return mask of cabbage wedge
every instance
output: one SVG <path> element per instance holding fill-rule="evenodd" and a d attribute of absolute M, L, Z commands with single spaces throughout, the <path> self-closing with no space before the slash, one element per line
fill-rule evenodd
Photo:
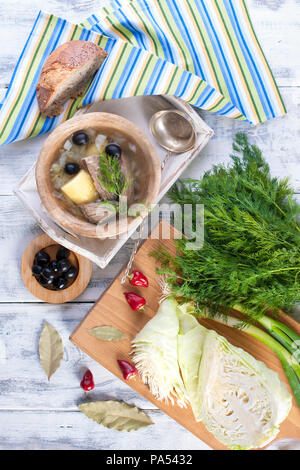
<path fill-rule="evenodd" d="M 206 336 L 199 372 L 198 383 L 198 396 L 197 407 L 200 402 L 199 417 L 206 427 L 218 440 L 232 449 L 247 449 L 264 446 L 276 437 L 279 431 L 279 425 L 287 416 L 291 407 L 291 396 L 288 391 L 275 372 L 267 368 L 262 362 L 258 361 L 242 349 L 232 346 L 225 338 L 210 330 Z"/>
<path fill-rule="evenodd" d="M 189 314 L 183 313 L 179 313 L 179 320 L 180 328 L 178 338 L 178 361 L 185 388 L 188 399 L 193 411 L 196 420 L 201 421 L 200 410 L 200 405 L 198 389 L 199 379 L 199 373 L 205 339 L 208 330 L 199 324 L 195 317 Z"/>
<path fill-rule="evenodd" d="M 179 320 L 177 314 L 177 302 L 171 298 L 167 298 L 160 306 L 156 314 L 135 337 L 132 350 L 134 361 L 141 377 L 145 384 L 148 384 L 151 392 L 158 400 L 174 402 L 175 399 L 180 406 L 186 406 L 188 403 L 183 382 L 181 376 L 178 362 L 177 343 L 179 328 Z"/>
<path fill-rule="evenodd" d="M 263 447 L 276 437 L 280 424 L 287 416 L 291 408 L 292 398 L 287 389 L 275 372 L 243 350 L 232 345 L 221 335 L 200 325 L 192 313 L 191 304 L 180 305 L 172 298 L 168 298 L 162 302 L 156 315 L 133 340 L 133 359 L 142 379 L 148 384 L 152 393 L 160 400 L 168 400 L 190 405 L 196 420 L 202 422 L 215 438 L 231 449 L 247 449 Z"/>

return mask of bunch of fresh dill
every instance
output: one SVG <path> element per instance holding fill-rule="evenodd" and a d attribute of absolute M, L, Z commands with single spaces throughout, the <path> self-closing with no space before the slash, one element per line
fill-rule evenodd
<path fill-rule="evenodd" d="M 154 255 L 164 266 L 159 272 L 168 275 L 169 286 L 174 294 L 186 300 L 193 300 L 199 309 L 208 308 L 211 315 L 215 315 L 220 307 L 231 308 L 239 305 L 239 310 L 247 315 L 248 321 L 259 320 L 270 308 L 276 313 L 280 308 L 288 312 L 300 299 L 300 227 L 298 219 L 300 207 L 293 199 L 293 191 L 286 179 L 280 180 L 271 176 L 269 167 L 258 148 L 249 144 L 245 134 L 239 132 L 235 138 L 231 166 L 218 165 L 204 175 L 201 180 L 184 180 L 174 185 L 169 194 L 172 202 L 182 205 L 187 204 L 204 204 L 204 246 L 197 251 L 187 249 L 187 242 L 185 238 L 176 241 L 177 253 L 174 257 L 162 249 Z"/>

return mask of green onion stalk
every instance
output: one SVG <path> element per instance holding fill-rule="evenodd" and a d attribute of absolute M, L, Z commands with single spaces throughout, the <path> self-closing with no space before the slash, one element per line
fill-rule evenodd
<path fill-rule="evenodd" d="M 260 323 L 267 331 L 273 337 L 292 354 L 295 359 L 300 363 L 300 336 L 294 331 L 286 325 L 279 321 L 275 319 L 265 315 L 263 315 L 256 320 Z M 236 310 L 247 316 L 247 311 L 244 310 L 242 305 L 239 304 L 232 307 Z"/>

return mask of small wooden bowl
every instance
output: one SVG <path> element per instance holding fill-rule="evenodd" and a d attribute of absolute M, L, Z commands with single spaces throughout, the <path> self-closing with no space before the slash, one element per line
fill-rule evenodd
<path fill-rule="evenodd" d="M 55 259 L 55 254 L 59 245 L 47 235 L 43 234 L 34 239 L 27 247 L 23 253 L 21 265 L 21 274 L 24 283 L 30 292 L 36 297 L 48 303 L 58 304 L 67 302 L 72 300 L 79 296 L 86 288 L 91 278 L 92 272 L 92 262 L 78 254 L 71 251 L 69 258 L 71 262 L 78 270 L 77 276 L 69 286 L 60 291 L 48 289 L 41 286 L 35 277 L 32 273 L 32 267 L 35 256 L 40 250 L 47 252 L 51 258 Z"/>
<path fill-rule="evenodd" d="M 36 166 L 36 180 L 38 191 L 44 206 L 48 212 L 59 225 L 78 235 L 94 238 L 104 238 L 113 237 L 123 234 L 137 226 L 142 217 L 125 217 L 113 224 L 104 225 L 91 223 L 72 214 L 66 207 L 64 203 L 55 196 L 50 176 L 51 165 L 59 158 L 59 151 L 63 146 L 66 140 L 76 131 L 92 128 L 101 133 L 110 136 L 115 141 L 120 143 L 123 149 L 134 161 L 136 169 L 135 184 L 138 189 L 136 203 L 141 203 L 151 209 L 157 198 L 159 191 L 161 179 L 161 168 L 159 159 L 156 151 L 146 135 L 136 125 L 124 118 L 113 114 L 97 112 L 74 117 L 60 125 L 49 135 L 42 148 Z M 133 146 L 137 149 L 133 152 Z"/>

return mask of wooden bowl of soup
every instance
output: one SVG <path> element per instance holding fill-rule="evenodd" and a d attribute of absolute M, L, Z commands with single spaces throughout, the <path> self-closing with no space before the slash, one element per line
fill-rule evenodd
<path fill-rule="evenodd" d="M 161 167 L 157 152 L 148 138 L 139 127 L 126 119 L 114 114 L 96 112 L 74 117 L 60 125 L 48 136 L 40 152 L 36 167 L 36 181 L 39 194 L 44 207 L 56 223 L 74 234 L 94 238 L 116 237 L 130 231 L 136 227 L 156 203 L 161 181 Z"/>

